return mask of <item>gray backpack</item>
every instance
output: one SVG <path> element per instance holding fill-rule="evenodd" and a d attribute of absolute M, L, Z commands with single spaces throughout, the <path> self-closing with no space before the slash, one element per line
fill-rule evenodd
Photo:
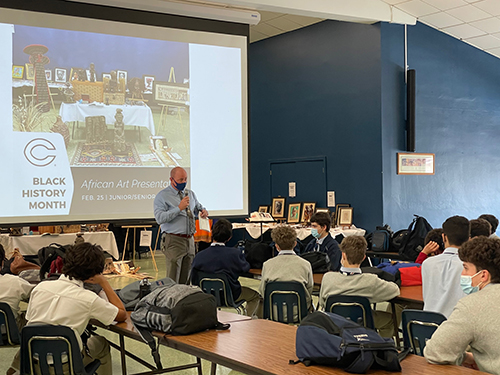
<path fill-rule="evenodd" d="M 139 280 L 126 286 L 116 293 L 123 303 L 126 310 L 129 311 L 133 311 L 140 300 L 141 300 L 140 295 L 141 295 L 140 286 L 141 280 Z M 175 281 L 168 277 L 152 282 L 149 290 L 153 291 L 161 287 L 166 286 L 170 286 L 175 285 Z"/>

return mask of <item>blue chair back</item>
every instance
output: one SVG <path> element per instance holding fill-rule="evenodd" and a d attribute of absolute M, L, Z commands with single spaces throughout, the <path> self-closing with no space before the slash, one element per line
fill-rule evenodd
<path fill-rule="evenodd" d="M 10 307 L 7 303 L 1 302 L 0 303 L 0 346 L 11 346 L 20 344 L 20 336 L 16 321 L 16 320 Z"/>
<path fill-rule="evenodd" d="M 440 313 L 436 312 L 408 309 L 407 309 L 402 312 L 403 340 L 405 348 L 410 348 L 413 352 L 415 354 L 422 356 L 427 340 L 430 339 L 432 335 L 442 322 L 446 320 L 446 317 Z"/>
<path fill-rule="evenodd" d="M 68 374 L 73 375 L 87 375 L 94 374 L 97 369 L 100 365 L 100 360 L 95 360 L 84 368 L 81 352 L 73 330 L 67 326 L 49 325 L 41 325 L 36 324 L 25 326 L 21 332 L 21 375 L 28 375 L 34 374 L 49 375 L 53 374 L 58 375 Z"/>
<path fill-rule="evenodd" d="M 200 287 L 204 293 L 211 294 L 216 298 L 216 302 L 218 307 L 232 307 L 236 309 L 240 314 L 242 309 L 243 311 L 242 305 L 245 301 L 243 300 L 236 303 L 233 297 L 229 282 L 225 274 L 217 274 L 201 272 L 197 272 Z"/>
<path fill-rule="evenodd" d="M 330 295 L 327 299 L 325 307 L 325 311 L 335 313 L 362 325 L 368 328 L 375 329 L 372 312 L 372 309 L 369 301 L 366 297 L 338 295 Z"/>
<path fill-rule="evenodd" d="M 284 323 L 300 323 L 303 318 L 308 315 L 308 309 L 306 293 L 304 285 L 299 282 L 287 282 L 275 281 L 266 283 L 264 297 L 264 319 L 268 319 Z"/>

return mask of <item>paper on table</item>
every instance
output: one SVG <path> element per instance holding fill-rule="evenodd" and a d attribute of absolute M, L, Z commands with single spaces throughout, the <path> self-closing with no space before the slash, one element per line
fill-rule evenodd
<path fill-rule="evenodd" d="M 210 232 L 210 226 L 208 217 L 206 218 L 201 218 L 200 216 L 199 221 L 199 228 L 200 230 L 204 230 Z"/>

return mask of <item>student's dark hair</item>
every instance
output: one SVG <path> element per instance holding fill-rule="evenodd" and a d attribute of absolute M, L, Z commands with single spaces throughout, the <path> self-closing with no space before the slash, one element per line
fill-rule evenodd
<path fill-rule="evenodd" d="M 232 234 L 232 225 L 228 220 L 224 219 L 220 219 L 214 223 L 212 227 L 212 235 L 213 241 L 225 243 L 226 242 L 231 238 Z"/>
<path fill-rule="evenodd" d="M 366 239 L 362 236 L 349 236 L 344 238 L 340 245 L 341 251 L 346 254 L 347 261 L 352 265 L 361 264 L 366 255 L 367 243 Z"/>
<path fill-rule="evenodd" d="M 101 246 L 87 242 L 83 242 L 71 247 L 71 248 L 66 251 L 64 261 L 62 272 L 71 279 L 74 279 L 84 281 L 103 272 L 105 262 L 105 258 Z"/>
<path fill-rule="evenodd" d="M 5 259 L 5 251 L 4 247 L 0 244 L 0 266 L 2 266 Z"/>
<path fill-rule="evenodd" d="M 445 248 L 442 236 L 443 230 L 442 228 L 435 228 L 428 232 L 425 238 L 424 242 L 424 246 L 428 244 L 428 242 L 432 241 L 437 243 L 439 246 L 439 252 L 443 252 Z"/>
<path fill-rule="evenodd" d="M 313 214 L 310 220 L 311 223 L 316 223 L 321 226 L 326 226 L 326 230 L 329 231 L 331 226 L 331 219 L 329 214 L 325 212 L 319 212 L 314 214 Z"/>
<path fill-rule="evenodd" d="M 454 216 L 447 219 L 442 225 L 443 233 L 447 236 L 449 244 L 455 246 L 461 246 L 465 242 L 469 240 L 470 234 L 470 223 L 468 219 L 462 216 Z"/>
<path fill-rule="evenodd" d="M 488 238 L 483 236 L 479 236 L 468 241 L 462 245 L 458 252 L 460 259 L 464 262 L 472 263 L 476 267 L 478 271 L 483 270 L 487 270 L 491 276 L 491 283 L 500 283 L 500 240 L 498 239 Z"/>
<path fill-rule="evenodd" d="M 489 237 L 491 234 L 491 225 L 487 220 L 483 219 L 472 219 L 474 220 L 470 220 L 471 230 L 470 237 L 472 238 L 476 237 L 481 236 Z"/>
<path fill-rule="evenodd" d="M 491 225 L 492 233 L 495 233 L 499 224 L 499 221 L 494 215 L 490 214 L 484 214 L 480 216 L 479 215 L 479 219 L 483 219 L 488 221 Z"/>

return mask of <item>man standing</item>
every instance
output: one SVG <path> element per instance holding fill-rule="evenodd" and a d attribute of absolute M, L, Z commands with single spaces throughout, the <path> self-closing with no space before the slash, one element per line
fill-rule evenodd
<path fill-rule="evenodd" d="M 185 284 L 188 280 L 188 276 L 195 253 L 194 239 L 193 236 L 196 230 L 195 220 L 198 214 L 203 218 L 208 217 L 208 212 L 198 201 L 193 191 L 186 189 L 187 173 L 182 167 L 176 167 L 171 170 L 170 177 L 170 185 L 158 193 L 154 201 L 154 212 L 157 223 L 159 224 L 162 232 L 161 249 L 166 258 L 166 275 L 178 283 Z"/>

